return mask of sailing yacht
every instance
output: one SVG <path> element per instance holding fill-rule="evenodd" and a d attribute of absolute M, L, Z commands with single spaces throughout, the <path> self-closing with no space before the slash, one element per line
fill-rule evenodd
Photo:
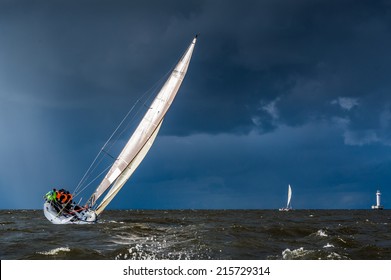
<path fill-rule="evenodd" d="M 147 110 L 143 118 L 114 162 L 111 166 L 103 179 L 92 194 L 84 206 L 73 205 L 71 201 L 66 205 L 61 205 L 56 198 L 55 190 L 51 193 L 46 195 L 43 209 L 45 217 L 54 224 L 74 224 L 93 223 L 97 221 L 98 217 L 125 184 L 147 154 L 156 138 L 165 116 L 179 89 L 186 74 L 197 39 L 196 35 L 179 61 Z M 104 193 L 104 198 L 99 200 Z"/>
<path fill-rule="evenodd" d="M 292 193 L 292 189 L 289 183 L 288 188 L 288 193 L 287 204 L 285 208 L 280 208 L 279 211 L 288 211 L 292 210 L 291 201 Z"/>

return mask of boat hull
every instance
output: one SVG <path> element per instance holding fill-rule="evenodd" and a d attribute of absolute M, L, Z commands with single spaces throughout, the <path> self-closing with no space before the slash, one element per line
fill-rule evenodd
<path fill-rule="evenodd" d="M 43 208 L 45 217 L 52 223 L 55 224 L 89 224 L 96 223 L 97 219 L 97 216 L 95 212 L 91 210 L 84 210 L 79 213 L 69 214 L 61 213 L 63 214 L 58 214 L 57 210 L 55 209 L 51 203 L 47 202 L 45 202 Z"/>

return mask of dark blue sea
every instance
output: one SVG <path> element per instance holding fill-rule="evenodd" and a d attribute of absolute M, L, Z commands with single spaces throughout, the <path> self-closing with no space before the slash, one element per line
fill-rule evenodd
<path fill-rule="evenodd" d="M 110 210 L 103 213 L 98 223 L 89 225 L 55 225 L 46 220 L 41 210 L 0 210 L 0 259 L 5 260 L 35 260 L 40 259 L 71 260 L 113 260 L 122 259 L 145 260 L 280 260 L 288 259 L 323 260 L 370 260 L 391 259 L 391 210 L 296 210 L 288 212 L 280 212 L 276 210 Z"/>

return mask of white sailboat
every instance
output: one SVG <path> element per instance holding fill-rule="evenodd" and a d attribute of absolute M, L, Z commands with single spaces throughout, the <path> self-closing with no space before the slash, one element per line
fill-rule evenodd
<path fill-rule="evenodd" d="M 288 193 L 287 204 L 285 208 L 280 208 L 279 211 L 288 211 L 292 210 L 291 202 L 292 194 L 292 189 L 289 183 L 288 188 Z"/>
<path fill-rule="evenodd" d="M 57 224 L 82 223 L 91 223 L 96 222 L 98 217 L 124 185 L 142 161 L 150 149 L 161 127 L 164 118 L 178 91 L 185 76 L 190 62 L 197 38 L 196 35 L 163 86 L 153 101 L 145 115 L 119 155 L 114 162 L 108 172 L 89 199 L 84 207 L 71 208 L 71 211 L 63 207 L 59 210 L 59 206 L 54 204 L 55 199 L 50 200 L 47 195 L 44 205 L 44 214 L 47 219 L 53 223 Z M 104 193 L 106 193 L 103 199 L 99 200 Z"/>

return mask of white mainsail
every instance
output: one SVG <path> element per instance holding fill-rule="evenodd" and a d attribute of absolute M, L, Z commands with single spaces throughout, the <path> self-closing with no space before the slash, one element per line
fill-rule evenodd
<path fill-rule="evenodd" d="M 292 210 L 291 202 L 292 194 L 292 189 L 289 183 L 288 188 L 288 193 L 287 204 L 285 208 L 280 208 L 279 211 L 288 211 Z"/>
<path fill-rule="evenodd" d="M 159 126 L 155 131 L 145 146 L 141 149 L 139 153 L 123 172 L 117 179 L 109 191 L 94 212 L 99 215 L 111 201 L 119 191 L 124 185 L 142 161 L 148 152 L 152 145 L 160 129 L 162 121 Z"/>
<path fill-rule="evenodd" d="M 288 195 L 287 204 L 286 208 L 289 209 L 291 208 L 291 204 L 292 190 L 290 184 L 288 186 Z"/>
<path fill-rule="evenodd" d="M 90 198 L 88 203 L 90 207 L 94 206 L 99 197 L 111 187 L 111 188 L 96 209 L 95 213 L 100 214 L 120 190 L 142 161 L 148 152 L 154 141 L 162 124 L 164 117 L 173 101 L 177 93 L 186 74 L 196 42 L 197 36 L 196 36 L 176 66 L 158 94 L 133 134 L 110 169 L 105 177 Z"/>

